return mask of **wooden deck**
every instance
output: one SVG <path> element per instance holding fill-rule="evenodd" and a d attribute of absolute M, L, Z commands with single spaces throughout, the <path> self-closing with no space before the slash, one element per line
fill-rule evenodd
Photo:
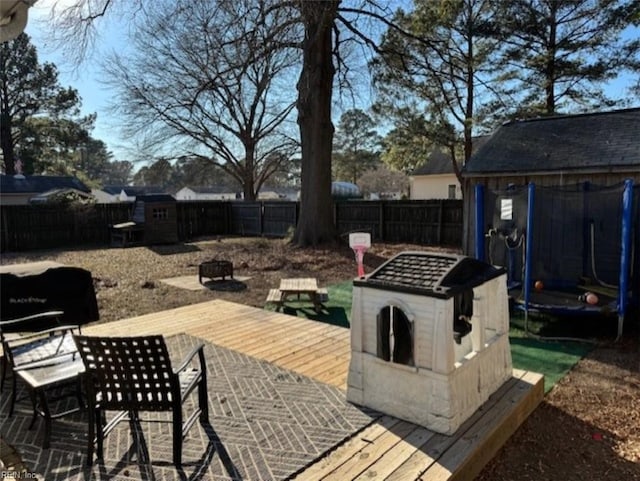
<path fill-rule="evenodd" d="M 389 416 L 385 416 L 310 466 L 295 479 L 301 480 L 347 480 L 374 479 L 397 480 L 472 480 L 540 402 L 543 396 L 543 376 L 532 372 L 514 371 L 514 376 L 473 416 L 452 436 L 446 436 Z M 218 345 L 245 353 L 345 390 L 350 353 L 350 338 L 348 329 L 220 300 L 216 300 L 118 321 L 87 326 L 83 331 L 88 334 L 113 335 L 136 335 L 160 333 L 166 336 L 181 333 L 191 334 Z"/>

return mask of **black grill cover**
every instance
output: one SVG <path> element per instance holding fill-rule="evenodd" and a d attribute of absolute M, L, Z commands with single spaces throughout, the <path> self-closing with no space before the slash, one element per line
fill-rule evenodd
<path fill-rule="evenodd" d="M 61 321 L 65 324 L 77 324 L 82 325 L 99 319 L 99 314 L 96 296 L 91 273 L 85 269 L 74 267 L 58 267 L 48 269 L 42 272 L 24 275 L 17 275 L 9 273 L 0 273 L 1 314 L 2 320 L 14 319 L 52 310 L 64 311 Z M 34 326 L 28 326 L 28 330 L 41 330 L 51 326 L 39 324 Z M 26 326 L 22 325 L 23 331 Z"/>

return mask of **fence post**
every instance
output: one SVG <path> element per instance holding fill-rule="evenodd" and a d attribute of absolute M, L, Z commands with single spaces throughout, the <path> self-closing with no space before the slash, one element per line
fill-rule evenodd
<path fill-rule="evenodd" d="M 444 204 L 445 200 L 441 199 L 439 200 L 438 213 L 438 222 L 437 241 L 438 245 L 441 245 L 442 241 L 443 225 L 443 212 Z"/>
<path fill-rule="evenodd" d="M 379 204 L 379 224 L 380 240 L 384 242 L 386 236 L 385 235 L 385 220 L 384 205 L 384 201 L 380 199 Z"/>

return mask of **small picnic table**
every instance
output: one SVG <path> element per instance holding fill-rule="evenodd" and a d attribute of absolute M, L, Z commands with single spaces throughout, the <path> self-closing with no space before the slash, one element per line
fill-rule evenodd
<path fill-rule="evenodd" d="M 324 293 L 326 296 L 326 289 L 319 289 L 316 278 L 290 278 L 286 279 L 282 279 L 280 283 L 279 289 L 272 289 L 269 294 L 268 298 L 268 302 L 274 302 L 279 309 L 290 297 L 295 296 L 299 301 L 302 294 L 307 296 L 314 306 L 315 312 L 320 312 L 324 307 L 322 303 Z"/>

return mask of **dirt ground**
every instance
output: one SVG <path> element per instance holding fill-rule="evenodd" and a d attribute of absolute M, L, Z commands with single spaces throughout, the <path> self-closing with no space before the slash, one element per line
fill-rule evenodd
<path fill-rule="evenodd" d="M 323 286 L 350 279 L 356 275 L 355 255 L 346 245 L 317 249 L 295 248 L 280 239 L 210 239 L 193 243 L 149 248 L 60 250 L 2 254 L 1 265 L 46 260 L 85 268 L 93 274 L 102 322 L 158 311 L 217 298 L 262 307 L 269 289 L 277 286 L 282 277 L 315 276 Z M 543 402 L 477 477 L 482 481 L 507 480 L 558 480 L 569 481 L 600 480 L 640 480 L 640 349 L 638 335 L 635 331 L 616 344 L 610 339 L 599 339 L 597 347 L 548 393 Z M 246 289 L 233 291 L 213 290 L 190 291 L 161 283 L 159 279 L 196 274 L 199 263 L 212 259 L 233 261 L 235 277 L 245 278 Z M 375 244 L 364 257 L 367 273 L 401 250 L 424 250 L 423 246 Z"/>

